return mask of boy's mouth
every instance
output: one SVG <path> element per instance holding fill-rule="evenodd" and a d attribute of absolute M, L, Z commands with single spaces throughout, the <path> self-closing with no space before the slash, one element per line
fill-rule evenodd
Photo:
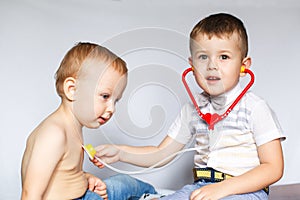
<path fill-rule="evenodd" d="M 220 78 L 216 76 L 209 76 L 205 79 L 210 80 L 220 80 Z"/>
<path fill-rule="evenodd" d="M 206 78 L 207 82 L 209 83 L 213 83 L 217 82 L 221 80 L 221 78 L 216 76 L 209 76 L 207 77 Z"/>
<path fill-rule="evenodd" d="M 110 118 L 105 118 L 100 116 L 98 119 L 98 120 L 101 125 L 106 123 L 109 119 Z"/>
<path fill-rule="evenodd" d="M 209 85 L 214 85 L 218 83 L 221 79 L 220 77 L 216 76 L 207 76 L 206 79 L 206 83 Z"/>

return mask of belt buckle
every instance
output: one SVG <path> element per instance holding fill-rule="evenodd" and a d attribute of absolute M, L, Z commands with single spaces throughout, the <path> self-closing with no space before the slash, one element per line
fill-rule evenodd
<path fill-rule="evenodd" d="M 201 179 L 213 182 L 219 182 L 232 177 L 232 176 L 225 173 L 220 172 L 213 169 L 207 168 L 195 168 L 193 169 L 194 175 L 194 180 L 196 181 L 200 179 Z"/>

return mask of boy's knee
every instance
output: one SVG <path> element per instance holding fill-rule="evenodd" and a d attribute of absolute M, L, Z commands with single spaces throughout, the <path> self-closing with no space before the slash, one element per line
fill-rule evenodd
<path fill-rule="evenodd" d="M 128 175 L 120 174 L 116 175 L 115 175 L 108 178 L 103 181 L 107 184 L 111 184 L 122 183 L 133 181 L 133 178 Z"/>
<path fill-rule="evenodd" d="M 118 191 L 119 190 L 125 189 L 129 186 L 134 182 L 134 179 L 127 175 L 119 174 L 110 177 L 104 180 L 105 183 L 108 189 L 113 190 L 115 187 Z"/>
<path fill-rule="evenodd" d="M 106 185 L 108 190 L 113 190 L 115 189 L 119 191 L 125 192 L 130 191 L 134 193 L 138 193 L 142 192 L 146 193 L 157 193 L 152 185 L 137 179 L 128 175 L 123 174 L 119 174 L 114 176 L 113 176 L 106 179 L 104 181 Z"/>

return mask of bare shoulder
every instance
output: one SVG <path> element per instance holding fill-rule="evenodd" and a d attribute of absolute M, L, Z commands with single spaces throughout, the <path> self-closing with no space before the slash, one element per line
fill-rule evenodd
<path fill-rule="evenodd" d="M 46 146 L 53 145 L 61 145 L 65 143 L 66 137 L 66 129 L 63 122 L 60 118 L 56 113 L 54 113 L 50 115 L 37 126 L 30 135 L 27 142 L 27 145 L 33 145 L 29 143 L 45 143 Z"/>

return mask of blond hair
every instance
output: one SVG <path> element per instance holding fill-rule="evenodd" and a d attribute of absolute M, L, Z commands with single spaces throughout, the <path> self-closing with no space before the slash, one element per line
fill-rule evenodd
<path fill-rule="evenodd" d="M 192 53 L 192 47 L 198 35 L 202 34 L 207 35 L 210 39 L 212 36 L 216 36 L 220 38 L 226 37 L 230 37 L 233 33 L 237 33 L 240 39 L 240 48 L 242 55 L 242 56 L 246 57 L 248 53 L 248 38 L 246 30 L 242 21 L 236 17 L 232 15 L 224 13 L 217 13 L 219 14 L 214 14 L 207 17 L 203 19 L 198 23 L 195 25 L 190 34 L 190 50 Z"/>
<path fill-rule="evenodd" d="M 77 78 L 78 73 L 81 68 L 84 61 L 89 58 L 93 59 L 96 58 L 101 60 L 104 62 L 109 63 L 108 67 L 111 67 L 117 71 L 122 75 L 127 73 L 126 62 L 109 50 L 108 49 L 97 44 L 89 43 L 84 43 L 80 42 L 73 47 L 67 52 L 62 61 L 58 69 L 55 74 L 56 84 L 56 90 L 59 96 L 63 98 L 64 94 L 63 85 L 66 78 L 70 77 Z"/>

